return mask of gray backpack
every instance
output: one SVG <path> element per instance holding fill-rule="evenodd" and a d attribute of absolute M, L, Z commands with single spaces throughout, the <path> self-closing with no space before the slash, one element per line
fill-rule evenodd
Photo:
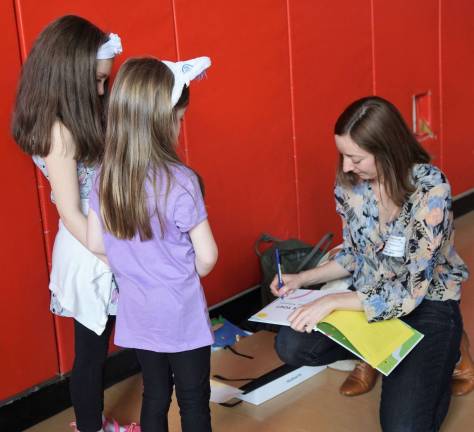
<path fill-rule="evenodd" d="M 326 233 L 316 245 L 311 245 L 300 240 L 296 239 L 292 239 L 282 240 L 265 233 L 263 233 L 255 243 L 255 251 L 260 260 L 262 274 L 261 293 L 262 307 L 274 300 L 275 298 L 271 292 L 269 286 L 277 272 L 277 268 L 275 260 L 275 249 L 279 248 L 282 273 L 294 274 L 304 270 L 316 267 L 319 262 L 327 251 L 333 239 L 333 233 Z M 261 248 L 263 243 L 271 245 L 261 253 Z M 321 285 L 315 285 L 304 288 L 319 289 Z"/>

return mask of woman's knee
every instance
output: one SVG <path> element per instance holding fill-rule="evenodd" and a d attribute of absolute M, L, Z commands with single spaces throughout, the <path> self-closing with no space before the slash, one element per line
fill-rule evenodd
<path fill-rule="evenodd" d="M 289 327 L 282 327 L 276 337 L 275 342 L 275 350 L 282 361 L 287 364 L 294 366 L 301 366 L 305 365 L 314 366 L 319 363 L 319 348 L 318 340 L 320 335 L 316 333 L 312 333 L 310 334 L 297 332 Z"/>
<path fill-rule="evenodd" d="M 316 366 L 325 365 L 341 359 L 351 358 L 347 350 L 339 346 L 324 335 L 318 332 L 313 332 L 309 333 L 303 332 L 298 332 L 286 326 L 281 328 L 275 339 L 275 349 L 281 360 L 287 364 L 294 366 Z"/>
<path fill-rule="evenodd" d="M 279 331 L 275 339 L 275 349 L 280 359 L 286 364 L 295 365 L 297 358 L 298 351 L 298 347 L 294 340 L 295 338 L 294 332 L 291 328 L 287 327 L 282 327 Z"/>

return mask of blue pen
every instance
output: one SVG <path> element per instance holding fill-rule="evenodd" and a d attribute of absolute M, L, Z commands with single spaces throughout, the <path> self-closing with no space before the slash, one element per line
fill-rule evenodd
<path fill-rule="evenodd" d="M 278 288 L 280 289 L 284 286 L 283 282 L 281 268 L 280 250 L 277 248 L 275 250 L 275 257 L 277 269 L 278 283 Z M 283 299 L 283 295 L 279 298 Z"/>

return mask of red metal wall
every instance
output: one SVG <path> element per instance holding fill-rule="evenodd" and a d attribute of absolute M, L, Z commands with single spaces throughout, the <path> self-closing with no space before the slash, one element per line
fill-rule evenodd
<path fill-rule="evenodd" d="M 441 42 L 440 46 L 442 82 L 441 88 L 442 102 L 442 155 L 443 167 L 451 182 L 454 194 L 459 194 L 474 187 L 474 138 L 470 127 L 473 123 L 474 107 L 474 63 L 473 59 L 474 35 L 474 3 L 470 0 L 441 0 Z"/>
<path fill-rule="evenodd" d="M 25 157 L 15 145 L 10 135 L 10 118 L 20 66 L 20 58 L 14 14 L 11 5 L 1 1 L 0 6 L 0 26 L 3 36 L 0 40 L 0 50 L 2 54 L 2 65 L 0 71 L 0 164 L 1 205 L 0 220 L 1 231 L 0 262 L 1 274 L 0 299 L 0 401 L 33 385 L 52 377 L 58 370 L 53 320 L 49 312 L 48 275 L 42 238 L 41 218 L 35 181 L 35 172 L 29 158 Z"/>
<path fill-rule="evenodd" d="M 0 290 L 0 323 L 16 330 L 0 334 L 0 400 L 70 368 L 73 354 L 71 320 L 52 319 L 48 311 L 47 264 L 57 226 L 57 213 L 49 201 L 49 185 L 40 178 L 38 195 L 32 162 L 18 151 L 7 133 L 11 106 L 21 58 L 16 41 L 18 37 L 24 58 L 39 31 L 51 20 L 66 13 L 79 14 L 122 37 L 125 52 L 117 60 L 115 68 L 129 56 L 150 55 L 169 59 L 208 55 L 214 60 L 206 80 L 192 85 L 192 101 L 186 117 L 181 144 L 186 160 L 202 174 L 206 183 L 208 210 L 220 249 L 220 259 L 215 271 L 203 281 L 210 306 L 257 284 L 260 276 L 252 242 L 263 230 L 282 237 L 295 236 L 314 242 L 327 230 L 339 231 L 339 220 L 335 214 L 332 193 L 337 156 L 331 134 L 336 117 L 351 100 L 373 93 L 392 99 L 411 124 L 413 94 L 431 92 L 431 125 L 435 136 L 422 142 L 449 176 L 456 194 L 474 188 L 474 147 L 467 127 L 474 109 L 474 95 L 472 51 L 474 8 L 469 0 L 430 0 L 389 2 L 382 0 L 256 0 L 230 3 L 217 0 L 141 0 L 133 9 L 125 2 L 78 0 L 71 2 L 52 0 L 39 4 L 33 0 L 16 0 L 14 4 L 2 2 L 0 21 L 9 37 L 3 38 L 2 94 L 0 117 L 2 127 L 0 147 L 2 161 L 7 160 L 8 170 L 1 171 L 2 185 L 15 184 L 15 188 L 2 188 L 6 211 L 0 213 L 1 226 L 10 228 L 0 259 L 7 269 L 5 283 Z M 40 348 L 42 361 L 27 361 Z M 21 374 L 16 365 L 24 361 Z M 46 253 L 40 230 L 46 239 Z"/>
<path fill-rule="evenodd" d="M 419 0 L 415 2 L 408 0 L 387 1 L 381 0 L 373 0 L 374 30 L 374 50 L 375 58 L 374 89 L 375 93 L 390 100 L 400 109 L 408 124 L 412 125 L 412 99 L 414 95 L 431 92 L 431 126 L 436 137 L 424 139 L 422 143 L 432 156 L 435 164 L 440 164 L 440 118 L 439 71 L 440 67 L 439 56 L 439 9 L 438 2 L 431 0 Z"/>
<path fill-rule="evenodd" d="M 244 2 L 234 2 L 230 8 L 228 3 L 217 0 L 192 2 L 181 0 L 176 2 L 176 31 L 180 57 L 185 58 L 201 54 L 209 55 L 214 63 L 208 74 L 209 79 L 192 86 L 191 102 L 186 122 L 185 136 L 189 157 L 189 163 L 201 173 L 207 186 L 207 199 L 210 218 L 219 246 L 220 255 L 217 267 L 204 282 L 209 303 L 213 304 L 254 285 L 258 280 L 258 265 L 252 246 L 259 233 L 266 230 L 286 237 L 294 228 L 296 209 L 291 133 L 290 74 L 286 5 L 284 0 L 260 0 L 252 2 L 252 9 Z"/>
<path fill-rule="evenodd" d="M 328 0 L 320 1 L 306 0 L 289 3 L 289 19 L 291 39 L 293 103 L 294 144 L 298 205 L 298 228 L 301 237 L 315 243 L 327 230 L 338 234 L 340 224 L 334 210 L 333 188 L 337 159 L 337 152 L 334 144 L 333 131 L 335 121 L 344 108 L 355 99 L 372 93 L 371 9 L 369 0 L 355 2 L 351 0 Z"/>

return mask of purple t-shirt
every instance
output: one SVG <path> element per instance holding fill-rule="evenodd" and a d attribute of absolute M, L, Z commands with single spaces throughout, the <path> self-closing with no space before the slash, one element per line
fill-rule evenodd
<path fill-rule="evenodd" d="M 159 193 L 158 204 L 165 228 L 165 233 L 163 238 L 157 216 L 153 214 L 151 221 L 154 236 L 152 240 L 140 241 L 138 234 L 131 240 L 120 240 L 104 231 L 104 242 L 107 256 L 119 287 L 119 297 L 115 335 L 115 344 L 124 347 L 143 349 L 159 352 L 179 352 L 198 348 L 213 344 L 213 337 L 206 302 L 200 280 L 195 268 L 195 254 L 188 232 L 208 217 L 196 175 L 188 168 L 181 166 L 172 166 L 173 179 L 165 207 L 165 191 Z M 98 195 L 98 179 L 96 179 L 90 197 L 90 206 L 100 218 Z M 155 202 L 153 186 L 148 184 L 149 207 L 152 214 Z"/>

